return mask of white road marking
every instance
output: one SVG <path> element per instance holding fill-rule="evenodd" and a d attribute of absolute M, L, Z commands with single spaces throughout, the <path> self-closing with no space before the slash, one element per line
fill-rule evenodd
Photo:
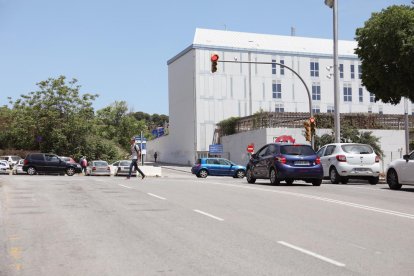
<path fill-rule="evenodd" d="M 299 247 L 288 243 L 283 241 L 278 241 L 278 243 L 285 246 L 296 250 L 324 261 L 340 267 L 345 267 L 345 264 L 339 262 L 329 258 L 323 256 L 305 249 Z"/>
<path fill-rule="evenodd" d="M 149 195 L 157 198 L 162 200 L 166 200 L 166 198 L 150 193 L 146 193 Z"/>
<path fill-rule="evenodd" d="M 131 187 L 120 184 L 117 185 L 130 189 L 134 189 Z"/>
<path fill-rule="evenodd" d="M 202 182 L 198 181 L 196 182 L 201 183 L 204 185 L 208 184 L 229 186 L 246 189 L 269 192 L 293 196 L 311 199 L 342 205 L 366 210 L 396 216 L 410 219 L 414 219 L 414 214 L 409 214 L 391 210 L 383 209 L 365 205 L 349 202 L 343 201 L 327 198 L 316 196 L 311 195 L 292 192 L 276 190 L 272 190 L 261 188 L 253 187 L 249 187 L 232 184 L 227 184 L 216 182 Z"/>
<path fill-rule="evenodd" d="M 205 212 L 195 209 L 193 210 L 196 212 L 212 218 L 220 221 L 224 221 L 224 219 L 220 218 Z"/>

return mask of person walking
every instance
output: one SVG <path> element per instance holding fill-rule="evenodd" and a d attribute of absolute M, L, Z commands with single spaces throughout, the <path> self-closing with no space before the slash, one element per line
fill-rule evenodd
<path fill-rule="evenodd" d="M 158 155 L 156 151 L 154 154 L 154 156 L 155 164 L 157 161 L 157 157 Z"/>
<path fill-rule="evenodd" d="M 87 161 L 86 156 L 84 156 L 80 159 L 80 163 L 82 170 L 86 176 Z"/>
<path fill-rule="evenodd" d="M 127 179 L 130 179 L 132 172 L 132 168 L 135 167 L 135 170 L 139 172 L 141 176 L 142 180 L 143 179 L 145 178 L 145 174 L 139 169 L 138 164 L 138 160 L 142 159 L 141 158 L 141 150 L 138 144 L 135 143 L 135 138 L 131 138 L 130 145 L 131 143 L 131 153 L 132 161 L 130 165 L 129 172 Z"/>

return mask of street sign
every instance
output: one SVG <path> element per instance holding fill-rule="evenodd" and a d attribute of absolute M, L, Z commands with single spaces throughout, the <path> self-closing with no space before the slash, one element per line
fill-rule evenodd
<path fill-rule="evenodd" d="M 209 153 L 212 154 L 222 154 L 223 152 L 223 145 L 221 144 L 212 144 L 214 145 L 209 145 Z"/>
<path fill-rule="evenodd" d="M 253 144 L 249 144 L 247 147 L 247 152 L 252 153 L 254 152 L 254 144 L 252 143 Z"/>

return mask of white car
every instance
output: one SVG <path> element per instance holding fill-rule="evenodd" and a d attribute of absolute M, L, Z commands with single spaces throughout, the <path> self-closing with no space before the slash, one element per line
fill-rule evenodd
<path fill-rule="evenodd" d="M 120 160 L 115 162 L 111 165 L 113 169 L 113 173 L 115 177 L 116 176 L 125 175 L 125 176 L 129 175 L 129 171 L 130 165 L 132 161 L 130 160 Z M 136 176 L 136 172 L 134 168 L 131 173 L 132 176 Z"/>
<path fill-rule="evenodd" d="M 0 160 L 4 160 L 8 161 L 8 163 L 10 167 L 11 170 L 15 164 L 16 165 L 18 161 L 22 159 L 20 156 L 6 155 L 4 156 L 0 156 Z"/>
<path fill-rule="evenodd" d="M 109 166 L 107 162 L 106 161 L 98 160 L 94 160 L 89 163 L 86 169 L 86 173 L 84 173 L 88 176 L 97 175 L 102 175 L 109 176 L 111 175 L 111 171 Z"/>
<path fill-rule="evenodd" d="M 397 190 L 401 188 L 403 184 L 410 185 L 414 185 L 414 150 L 408 155 L 404 155 L 402 159 L 398 159 L 391 162 L 387 168 L 386 179 L 390 189 Z"/>
<path fill-rule="evenodd" d="M 9 166 L 8 162 L 4 160 L 0 160 L 0 174 L 8 174 Z"/>
<path fill-rule="evenodd" d="M 337 184 L 340 182 L 346 184 L 350 178 L 367 179 L 372 186 L 379 182 L 380 166 L 379 162 L 380 158 L 376 154 L 370 145 L 354 143 L 332 143 L 324 146 L 316 153 L 320 157 L 321 165 L 322 163 L 325 178 L 329 178 L 332 184 Z"/>
<path fill-rule="evenodd" d="M 23 167 L 24 159 L 21 159 L 21 161 L 20 159 L 16 165 L 15 164 L 12 170 L 12 174 L 15 175 L 23 174 L 27 174 L 27 173 L 23 171 Z"/>

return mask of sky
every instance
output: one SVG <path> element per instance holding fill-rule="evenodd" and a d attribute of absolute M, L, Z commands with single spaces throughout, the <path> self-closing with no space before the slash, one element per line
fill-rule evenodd
<path fill-rule="evenodd" d="M 291 27 L 295 28 L 296 36 L 332 39 L 333 34 L 332 19 L 332 10 L 325 5 L 323 0 L 304 0 L 300 1 L 270 0 L 211 0 L 207 1 L 193 0 L 69 0 L 0 0 L 0 106 L 8 103 L 7 97 L 12 97 L 14 101 L 22 95 L 37 90 L 36 83 L 63 75 L 69 80 L 75 78 L 81 86 L 81 93 L 99 94 L 93 105 L 96 110 L 103 108 L 117 101 L 126 101 L 131 110 L 168 115 L 168 70 L 167 61 L 192 44 L 196 28 L 200 28 L 280 35 L 291 35 Z M 369 19 L 372 12 L 378 12 L 391 5 L 411 4 L 411 0 L 338 0 L 338 35 L 340 40 L 354 40 L 356 28 L 363 27 L 365 21 Z"/>

